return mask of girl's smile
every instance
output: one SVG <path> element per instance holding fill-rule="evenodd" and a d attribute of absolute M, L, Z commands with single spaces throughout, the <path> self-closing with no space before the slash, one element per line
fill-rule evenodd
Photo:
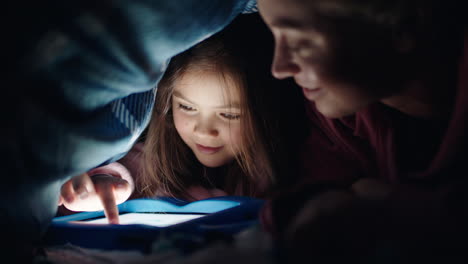
<path fill-rule="evenodd" d="M 224 146 L 216 147 L 209 147 L 198 144 L 196 144 L 197 149 L 201 152 L 205 154 L 214 154 L 221 150 L 223 147 Z"/>

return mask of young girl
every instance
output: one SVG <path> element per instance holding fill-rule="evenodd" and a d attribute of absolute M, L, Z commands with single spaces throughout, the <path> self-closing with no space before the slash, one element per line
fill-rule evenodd
<path fill-rule="evenodd" d="M 305 131 L 302 127 L 304 112 L 300 90 L 283 92 L 291 82 L 275 80 L 269 72 L 272 39 L 257 14 L 241 16 L 223 31 L 173 58 L 158 88 L 153 116 L 144 138 L 120 161 L 93 170 L 65 184 L 62 189 L 62 201 L 67 208 L 76 211 L 103 209 L 98 196 L 105 199 L 104 204 L 114 204 L 122 202 L 129 198 L 144 197 L 171 196 L 191 201 L 221 195 L 238 195 L 258 197 L 265 197 L 275 180 L 277 174 L 286 173 L 294 175 L 293 165 L 295 149 Z M 99 195 L 85 195 L 94 193 L 90 178 L 94 183 L 94 187 Z M 86 188 L 91 191 L 83 191 L 81 196 L 80 191 Z"/>

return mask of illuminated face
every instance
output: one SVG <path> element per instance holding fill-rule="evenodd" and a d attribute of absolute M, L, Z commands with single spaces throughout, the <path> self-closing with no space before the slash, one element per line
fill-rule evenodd
<path fill-rule="evenodd" d="M 174 93 L 172 99 L 172 107 L 174 122 L 177 131 L 182 139 L 189 147 L 201 163 L 208 167 L 218 167 L 226 164 L 232 161 L 239 152 L 241 141 L 240 123 L 241 113 L 239 102 L 240 102 L 240 96 L 237 88 L 231 80 L 221 81 L 219 74 L 208 72 L 192 72 L 188 71 L 175 84 Z"/>
<path fill-rule="evenodd" d="M 295 0 L 258 0 L 259 12 L 275 37 L 275 51 L 272 69 L 272 73 L 276 78 L 281 79 L 292 77 L 298 85 L 302 87 L 303 94 L 309 100 L 315 103 L 318 110 L 327 117 L 336 118 L 352 114 L 374 101 L 379 100 L 378 96 L 361 87 L 342 80 L 330 71 L 334 66 L 333 57 L 334 53 L 325 35 L 315 30 L 311 21 L 311 11 L 313 1 Z"/>

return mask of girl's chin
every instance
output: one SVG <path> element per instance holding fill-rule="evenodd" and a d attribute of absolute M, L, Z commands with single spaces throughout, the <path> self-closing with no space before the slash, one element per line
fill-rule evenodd
<path fill-rule="evenodd" d="M 203 165 L 210 168 L 215 168 L 220 167 L 226 164 L 226 162 L 217 161 L 207 160 L 200 160 L 199 158 L 199 162 Z"/>
<path fill-rule="evenodd" d="M 225 160 L 215 160 L 199 159 L 198 157 L 198 161 L 203 165 L 210 168 L 214 168 L 221 167 L 227 164 L 232 162 L 235 159 Z"/>

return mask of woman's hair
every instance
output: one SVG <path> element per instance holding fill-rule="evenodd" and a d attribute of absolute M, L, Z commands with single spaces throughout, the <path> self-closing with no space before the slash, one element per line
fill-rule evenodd
<path fill-rule="evenodd" d="M 227 82 L 235 83 L 240 95 L 241 118 L 240 122 L 242 143 L 239 147 L 240 153 L 235 161 L 224 166 L 214 178 L 222 182 L 222 189 L 230 195 L 239 195 L 260 196 L 266 193 L 266 188 L 274 182 L 276 163 L 278 159 L 274 157 L 281 148 L 275 135 L 279 135 L 281 131 L 278 127 L 278 117 L 272 107 L 279 108 L 278 104 L 283 98 L 286 108 L 288 103 L 288 96 L 280 98 L 278 85 L 269 73 L 269 61 L 267 55 L 259 57 L 260 49 L 270 50 L 264 47 L 246 44 L 258 40 L 252 39 L 242 40 L 238 37 L 249 35 L 240 33 L 240 22 L 233 22 L 229 27 L 182 53 L 173 57 L 158 87 L 152 118 L 146 134 L 144 148 L 144 168 L 141 177 L 137 179 L 137 190 L 144 196 L 149 197 L 162 194 L 185 198 L 190 198 L 186 192 L 191 185 L 199 185 L 216 188 L 207 174 L 208 169 L 199 162 L 191 150 L 183 141 L 177 132 L 173 121 L 172 98 L 175 83 L 188 72 L 218 72 L 220 80 L 226 84 L 222 89 L 227 87 Z M 270 39 L 259 40 L 267 44 Z M 255 23 L 262 22 L 256 17 Z"/>
<path fill-rule="evenodd" d="M 307 11 L 310 15 L 309 19 L 317 31 L 326 34 L 331 53 L 328 70 L 330 74 L 342 80 L 357 84 L 371 89 L 377 86 L 387 85 L 391 87 L 398 87 L 402 83 L 420 77 L 435 66 L 445 70 L 447 64 L 451 64 L 458 59 L 466 28 L 466 0 L 318 0 L 308 1 Z M 451 67 L 447 72 L 455 72 Z"/>

